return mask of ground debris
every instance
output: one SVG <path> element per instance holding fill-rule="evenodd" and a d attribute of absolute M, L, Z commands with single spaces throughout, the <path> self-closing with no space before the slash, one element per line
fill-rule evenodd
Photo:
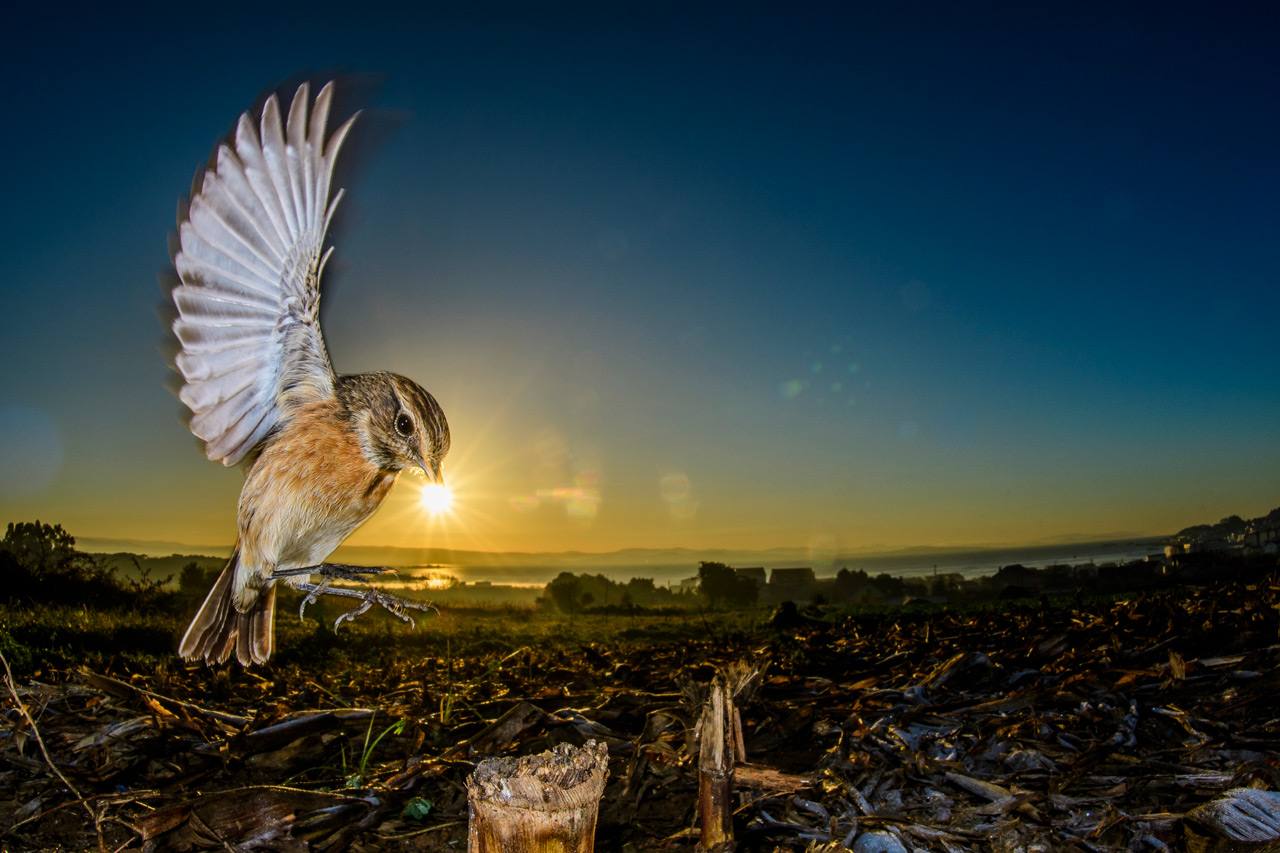
<path fill-rule="evenodd" d="M 1226 792 L 1222 797 L 1197 807 L 1190 812 L 1189 817 L 1218 837 L 1232 841 L 1262 844 L 1280 841 L 1280 792 L 1259 790 L 1251 788 L 1237 788 Z"/>
<path fill-rule="evenodd" d="M 193 800 L 154 811 L 139 820 L 136 825 L 144 843 L 143 851 L 164 850 L 182 851 L 231 847 L 238 848 L 293 850 L 324 850 L 341 849 L 363 828 L 369 817 L 377 813 L 380 803 L 376 798 L 361 798 L 326 792 L 269 786 L 260 786 L 200 795 Z"/>
<path fill-rule="evenodd" d="M 369 644 L 342 657 L 287 658 L 255 671 L 181 668 L 174 662 L 47 672 L 18 682 L 18 694 L 57 766 L 83 798 L 75 800 L 36 750 L 27 718 L 8 705 L 0 738 L 0 847 L 81 849 L 97 846 L 83 803 L 101 815 L 107 846 L 144 845 L 149 849 L 429 850 L 465 847 L 468 773 L 485 757 L 526 755 L 593 740 L 607 748 L 611 766 L 600 808 L 597 850 L 691 849 L 697 838 L 698 710 L 715 673 L 745 660 L 726 746 L 740 755 L 733 787 L 733 833 L 738 850 L 1071 850 L 1218 849 L 1229 843 L 1275 844 L 1280 838 L 1280 692 L 1280 585 L 1228 582 L 1121 599 L 993 606 L 989 609 L 875 612 L 735 628 L 699 616 L 601 623 L 593 640 L 508 638 L 501 622 L 453 639 L 420 631 L 412 646 L 358 625 L 352 636 Z"/>

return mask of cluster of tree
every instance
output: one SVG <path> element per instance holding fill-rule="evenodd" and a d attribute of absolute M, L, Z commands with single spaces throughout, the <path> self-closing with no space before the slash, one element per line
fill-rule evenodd
<path fill-rule="evenodd" d="M 943 598 L 948 602 L 974 602 L 1048 595 L 1111 593 L 1168 587 L 1181 583 L 1200 582 L 1228 577 L 1248 577 L 1253 572 L 1276 568 L 1276 557 L 1261 555 L 1249 558 L 1205 554 L 1173 564 L 1157 561 L 1137 560 L 1122 564 L 1082 565 L 1057 564 L 1039 568 L 1016 564 L 1004 565 L 992 575 L 970 578 L 955 574 L 903 578 L 882 574 L 870 577 L 865 571 L 840 570 L 834 581 L 818 581 L 819 595 L 832 601 L 866 604 L 896 604 L 915 599 Z"/>
<path fill-rule="evenodd" d="M 178 593 L 184 600 L 203 599 L 215 582 L 223 566 L 218 565 L 201 567 L 195 560 L 185 563 L 179 573 L 178 588 Z"/>
<path fill-rule="evenodd" d="M 1180 542 L 1189 542 L 1204 541 L 1216 539 L 1228 540 L 1245 532 L 1249 523 L 1238 515 L 1231 515 L 1214 524 L 1200 524 L 1185 528 L 1174 535 L 1173 540 Z"/>
<path fill-rule="evenodd" d="M 1080 580 L 1076 569 L 1070 566 L 1055 566 L 1039 569 L 1013 564 L 1001 568 L 994 575 L 968 580 L 958 573 L 904 577 L 882 573 L 874 576 L 861 569 L 852 571 L 843 567 L 837 574 L 833 583 L 820 581 L 819 588 L 829 589 L 833 601 L 863 604 L 897 604 L 904 601 L 943 598 L 949 601 L 986 599 L 1005 594 L 1008 589 L 1015 595 L 1023 591 L 1070 588 Z"/>
<path fill-rule="evenodd" d="M 624 583 L 618 582 L 599 574 L 593 575 L 563 572 L 545 586 L 545 600 L 563 613 L 578 613 L 588 611 L 632 611 L 642 609 L 673 608 L 686 608 L 690 606 L 689 596 L 680 595 L 667 588 L 656 586 L 651 578 L 634 578 Z"/>
<path fill-rule="evenodd" d="M 891 595 L 900 596 L 904 593 L 905 584 L 902 578 L 892 577 L 886 573 L 873 578 L 863 569 L 852 571 L 843 567 L 837 574 L 834 586 L 834 592 L 837 599 L 844 601 L 856 601 L 865 598 L 868 590 L 874 590 L 880 595 L 887 596 Z"/>
<path fill-rule="evenodd" d="M 700 562 L 698 573 L 698 594 L 676 592 L 668 588 L 656 586 L 650 578 L 634 578 L 624 583 L 616 581 L 599 574 L 592 575 L 563 572 L 546 585 L 544 600 L 564 613 L 627 611 L 642 609 L 689 609 L 702 605 L 717 609 L 755 608 L 760 602 L 761 588 L 755 580 L 741 575 L 723 562 Z"/>
<path fill-rule="evenodd" d="M 724 563 L 704 561 L 700 563 L 698 574 L 700 592 L 712 608 L 753 608 L 759 601 L 760 588 L 756 581 L 748 577 L 740 575 Z"/>
<path fill-rule="evenodd" d="M 140 566 L 136 577 L 121 579 L 112 568 L 94 556 L 76 550 L 74 537 L 58 524 L 51 525 L 38 521 L 9 523 L 0 544 L 0 574 L 5 582 L 0 585 L 0 599 L 32 603 L 61 604 L 88 604 L 100 607 L 154 607 L 171 603 L 172 595 L 162 589 L 169 579 L 151 579 L 149 570 Z"/>

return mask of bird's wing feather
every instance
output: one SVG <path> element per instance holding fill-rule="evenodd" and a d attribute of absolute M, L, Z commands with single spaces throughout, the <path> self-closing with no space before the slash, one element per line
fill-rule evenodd
<path fill-rule="evenodd" d="M 237 463 L 299 405 L 334 395 L 334 376 L 319 325 L 320 278 L 329 255 L 322 243 L 342 191 L 329 195 L 334 163 L 355 116 L 325 139 L 333 83 L 326 85 L 311 105 L 306 83 L 297 90 L 284 122 L 275 95 L 267 99 L 257 128 L 247 113 L 240 117 L 232 144 L 221 145 L 179 228 L 180 250 L 173 261 L 181 282 L 172 293 L 179 314 L 172 327 L 181 347 L 175 362 L 184 382 L 179 396 L 192 412 L 191 431 L 205 442 L 207 456 L 229 466 Z"/>

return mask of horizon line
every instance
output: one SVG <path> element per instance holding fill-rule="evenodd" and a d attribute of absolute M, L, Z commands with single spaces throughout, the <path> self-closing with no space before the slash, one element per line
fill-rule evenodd
<path fill-rule="evenodd" d="M 481 555 L 504 555 L 528 557 L 548 556 L 605 557 L 628 552 L 662 552 L 766 554 L 772 552 L 819 554 L 834 556 L 887 556 L 917 552 L 976 552 L 1038 547 L 1053 547 L 1163 538 L 1173 536 L 1168 532 L 1113 531 L 1101 533 L 1060 534 L 1033 540 L 996 542 L 893 545 L 880 543 L 849 548 L 820 549 L 799 545 L 785 545 L 757 548 L 670 546 L 626 546 L 605 550 L 562 549 L 558 550 L 489 550 L 465 549 L 434 545 L 341 544 L 338 548 L 364 548 L 394 551 L 433 551 Z M 202 551 L 230 552 L 232 545 L 194 544 L 177 541 L 119 537 L 75 536 L 77 544 L 86 543 L 151 546 L 156 551 L 173 547 L 192 550 L 184 551 L 173 550 L 172 555 L 203 556 Z"/>

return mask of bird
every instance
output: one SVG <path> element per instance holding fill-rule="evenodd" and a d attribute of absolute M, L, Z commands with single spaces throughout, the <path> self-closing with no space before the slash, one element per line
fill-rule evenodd
<path fill-rule="evenodd" d="M 262 665 L 272 656 L 277 585 L 286 582 L 306 594 L 299 612 L 321 595 L 356 598 L 359 606 L 339 617 L 335 626 L 378 605 L 410 623 L 409 611 L 429 608 L 370 587 L 330 586 L 334 579 L 362 580 L 387 569 L 324 562 L 337 547 L 378 508 L 402 470 L 419 468 L 430 481 L 442 482 L 442 464 L 451 444 L 448 424 L 438 400 L 413 380 L 390 372 L 338 375 L 331 364 L 321 331 L 319 313 L 322 275 L 334 248 L 325 239 L 344 190 L 331 193 L 335 163 L 358 113 L 327 134 L 335 84 L 328 82 L 312 102 L 307 82 L 298 87 L 284 117 L 276 94 L 267 97 L 256 120 L 243 112 L 230 138 L 218 146 L 178 224 L 172 331 L 179 343 L 174 362 L 181 379 L 179 398 L 190 411 L 189 427 L 211 460 L 244 468 L 233 551 L 180 641 L 180 657 L 216 666 L 234 655 L 242 666 Z"/>

